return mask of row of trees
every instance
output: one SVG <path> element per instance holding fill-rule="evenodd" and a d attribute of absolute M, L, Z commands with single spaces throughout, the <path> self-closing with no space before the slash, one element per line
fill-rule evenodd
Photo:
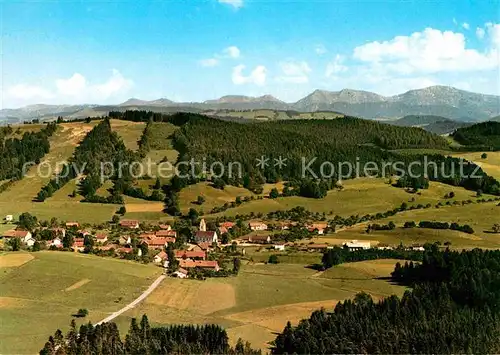
<path fill-rule="evenodd" d="M 174 325 L 167 327 L 151 327 L 147 316 L 143 315 L 140 322 L 133 318 L 124 340 L 121 338 L 119 330 L 116 324 L 112 322 L 94 326 L 90 323 L 81 325 L 77 330 L 76 323 L 72 320 L 69 332 L 64 336 L 61 330 L 57 330 L 48 340 L 40 352 L 41 355 L 62 354 L 129 354 L 133 355 L 146 354 L 223 354 L 246 355 L 258 355 L 260 351 L 252 349 L 249 343 L 244 343 L 240 338 L 235 347 L 230 347 L 226 331 L 218 325 L 204 325 L 200 326 L 188 325 Z"/>

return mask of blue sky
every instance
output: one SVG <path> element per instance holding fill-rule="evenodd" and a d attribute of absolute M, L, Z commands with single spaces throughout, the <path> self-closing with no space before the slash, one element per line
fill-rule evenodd
<path fill-rule="evenodd" d="M 81 1 L 0 1 L 2 50 L 2 108 L 38 103 L 119 103 L 130 97 L 149 99 L 165 97 L 178 101 L 201 101 L 229 94 L 259 95 L 271 94 L 286 101 L 295 101 L 315 89 L 338 90 L 345 88 L 369 90 L 388 95 L 436 84 L 451 85 L 468 90 L 486 93 L 500 93 L 499 51 L 500 45 L 500 4 L 497 0 L 473 1 L 454 0 L 428 1 L 269 0 Z"/>

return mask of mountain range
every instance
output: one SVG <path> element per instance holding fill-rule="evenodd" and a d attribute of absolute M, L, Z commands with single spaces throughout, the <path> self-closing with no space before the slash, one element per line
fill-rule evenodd
<path fill-rule="evenodd" d="M 175 102 L 165 98 L 149 101 L 133 98 L 116 105 L 32 105 L 17 109 L 6 109 L 0 110 L 0 121 L 7 122 L 17 122 L 34 118 L 47 119 L 58 116 L 73 118 L 78 118 L 96 115 L 106 115 L 109 110 L 143 109 L 164 112 L 186 111 L 197 112 L 224 110 L 246 110 L 263 109 L 296 111 L 300 112 L 331 111 L 369 119 L 395 119 L 410 115 L 423 116 L 438 116 L 464 122 L 476 122 L 490 119 L 500 114 L 500 96 L 480 94 L 466 91 L 446 86 L 433 86 L 422 89 L 411 90 L 402 94 L 391 96 L 385 96 L 366 91 L 347 89 L 336 91 L 316 90 L 310 94 L 294 103 L 289 103 L 282 101 L 271 95 L 256 97 L 233 95 L 225 96 L 218 99 L 201 102 Z"/>

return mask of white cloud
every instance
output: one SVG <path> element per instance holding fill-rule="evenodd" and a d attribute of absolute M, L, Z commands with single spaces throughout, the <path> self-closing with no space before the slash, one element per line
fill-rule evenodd
<path fill-rule="evenodd" d="M 341 55 L 337 54 L 333 60 L 327 64 L 325 75 L 328 78 L 336 78 L 337 75 L 344 72 L 348 71 L 348 67 L 347 66 L 343 64 L 344 60 L 344 59 Z"/>
<path fill-rule="evenodd" d="M 211 58 L 203 59 L 198 61 L 199 65 L 203 67 L 214 67 L 220 64 L 221 60 L 226 59 L 236 59 L 240 57 L 241 53 L 240 49 L 236 46 L 229 46 L 221 51 L 220 53 L 216 54 Z"/>
<path fill-rule="evenodd" d="M 50 91 L 38 86 L 33 85 L 21 84 L 17 84 L 7 89 L 6 96 L 13 99 L 20 100 L 30 100 L 49 99 L 53 97 L 53 95 Z"/>
<path fill-rule="evenodd" d="M 458 23 L 456 19 L 457 18 L 453 18 L 452 20 L 455 25 L 458 25 Z"/>
<path fill-rule="evenodd" d="M 58 92 L 62 95 L 74 96 L 78 96 L 82 94 L 86 87 L 87 83 L 85 77 L 78 73 L 74 73 L 70 78 L 66 79 L 56 79 L 56 85 Z"/>
<path fill-rule="evenodd" d="M 242 7 L 243 5 L 243 0 L 218 0 L 219 3 L 226 4 L 230 5 L 237 9 Z"/>
<path fill-rule="evenodd" d="M 450 31 L 443 32 L 428 27 L 422 32 L 416 32 L 408 36 L 398 36 L 388 41 L 380 42 L 376 41 L 354 48 L 353 58 L 372 65 L 376 64 L 384 67 L 387 71 L 405 75 L 417 73 L 427 73 L 486 70 L 495 68 L 499 66 L 498 57 L 498 44 L 494 38 L 500 38 L 500 32 L 495 26 L 491 25 L 492 47 L 483 52 L 466 48 L 465 38 L 463 34 Z"/>
<path fill-rule="evenodd" d="M 203 67 L 214 67 L 218 65 L 219 64 L 219 60 L 215 58 L 207 58 L 209 59 L 204 59 L 199 61 L 199 64 Z"/>
<path fill-rule="evenodd" d="M 239 58 L 240 56 L 240 51 L 238 47 L 234 46 L 231 46 L 224 49 L 223 52 L 227 57 L 232 58 Z"/>
<path fill-rule="evenodd" d="M 500 49 L 500 24 L 494 24 L 490 22 L 489 22 L 485 24 L 487 31 L 489 39 L 493 48 Z"/>
<path fill-rule="evenodd" d="M 322 55 L 328 52 L 328 51 L 324 45 L 320 44 L 316 46 L 315 49 L 316 54 L 321 55 Z"/>
<path fill-rule="evenodd" d="M 89 94 L 92 94 L 93 91 L 95 91 L 102 97 L 106 99 L 113 96 L 118 93 L 126 91 L 132 87 L 133 83 L 131 80 L 127 79 L 117 70 L 113 69 L 112 73 L 113 73 L 111 77 L 104 83 L 93 86 L 89 86 L 87 90 L 90 90 Z"/>
<path fill-rule="evenodd" d="M 279 64 L 282 72 L 284 75 L 277 78 L 278 81 L 286 82 L 291 83 L 307 83 L 309 80 L 308 74 L 312 71 L 307 62 L 303 61 L 299 62 L 289 60 L 289 61 L 282 62 Z"/>
<path fill-rule="evenodd" d="M 266 81 L 267 71 L 266 67 L 262 65 L 257 66 L 248 76 L 244 76 L 243 72 L 246 67 L 243 63 L 233 68 L 232 76 L 232 80 L 234 84 L 238 85 L 247 84 L 253 84 L 261 86 L 265 84 Z"/>
<path fill-rule="evenodd" d="M 476 35 L 479 39 L 483 39 L 485 35 L 485 30 L 483 28 L 477 27 L 476 31 Z"/>
<path fill-rule="evenodd" d="M 78 73 L 74 73 L 71 77 L 67 78 L 56 79 L 52 87 L 47 87 L 35 86 L 27 84 L 17 84 L 7 89 L 5 97 L 6 101 L 19 105 L 38 102 L 59 104 L 64 103 L 81 103 L 85 102 L 94 103 L 104 103 L 107 99 L 116 97 L 127 92 L 133 86 L 133 82 L 125 77 L 117 70 L 113 68 L 112 75 L 102 83 L 90 84 L 82 74 Z"/>
<path fill-rule="evenodd" d="M 465 21 L 462 25 L 463 28 L 467 30 L 471 29 L 470 28 L 470 25 L 466 22 Z"/>

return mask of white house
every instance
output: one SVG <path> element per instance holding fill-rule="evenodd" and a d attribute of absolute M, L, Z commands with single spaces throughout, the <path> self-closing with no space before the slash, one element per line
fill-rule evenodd
<path fill-rule="evenodd" d="M 160 252 L 160 253 L 154 256 L 153 261 L 153 262 L 157 264 L 161 264 L 163 260 L 164 261 L 167 257 L 167 254 L 163 251 Z"/>
<path fill-rule="evenodd" d="M 48 242 L 48 246 L 51 247 L 53 246 L 59 248 L 63 246 L 63 244 L 60 238 L 58 237 L 57 237 L 52 240 Z"/>
<path fill-rule="evenodd" d="M 361 242 L 357 240 L 352 240 L 352 241 L 342 244 L 351 250 L 355 250 L 370 249 L 371 247 L 371 246 L 370 242 Z"/>
<path fill-rule="evenodd" d="M 26 240 L 25 239 L 25 243 L 28 247 L 32 247 L 35 244 L 36 240 L 34 238 L 30 238 Z"/>
<path fill-rule="evenodd" d="M 285 244 L 276 244 L 275 246 L 274 244 L 274 249 L 280 251 L 285 251 Z"/>
<path fill-rule="evenodd" d="M 188 276 L 188 271 L 182 268 L 179 268 L 178 271 L 177 271 L 172 274 L 179 278 L 187 278 Z"/>
<path fill-rule="evenodd" d="M 250 222 L 249 224 L 249 228 L 253 231 L 263 231 L 268 229 L 268 228 L 267 224 L 260 222 Z"/>
<path fill-rule="evenodd" d="M 7 222 L 12 222 L 13 220 L 13 215 L 6 215 L 4 219 L 6 223 Z"/>
<path fill-rule="evenodd" d="M 194 238 L 196 243 L 217 243 L 218 241 L 218 237 L 216 232 L 214 231 L 197 231 Z"/>

